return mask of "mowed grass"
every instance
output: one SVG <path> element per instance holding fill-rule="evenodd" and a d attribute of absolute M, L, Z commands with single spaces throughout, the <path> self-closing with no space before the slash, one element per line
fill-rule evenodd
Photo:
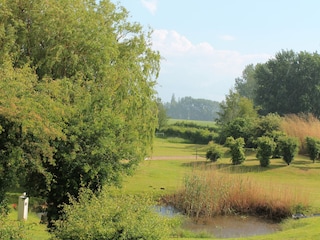
<path fill-rule="evenodd" d="M 182 187 L 184 177 L 196 168 L 200 167 L 204 169 L 236 174 L 242 176 L 247 176 L 262 184 L 267 188 L 279 186 L 279 190 L 284 187 L 307 197 L 314 213 L 320 213 L 320 162 L 313 163 L 305 156 L 297 156 L 289 167 L 280 159 L 272 159 L 270 167 L 266 168 L 261 168 L 258 161 L 256 160 L 254 152 L 249 153 L 246 160 L 242 166 L 232 166 L 229 157 L 225 157 L 216 163 L 211 163 L 200 157 L 205 155 L 203 146 L 191 144 L 171 142 L 165 139 L 155 138 L 153 157 L 167 157 L 160 160 L 144 160 L 138 167 L 133 175 L 124 178 L 123 187 L 121 191 L 131 194 L 146 194 L 158 197 L 162 195 L 173 193 Z M 282 224 L 283 230 L 276 233 L 262 236 L 239 238 L 236 239 L 268 239 L 272 240 L 285 239 L 320 239 L 320 217 L 315 217 L 297 220 L 288 220 Z M 29 239 L 49 239 L 50 235 L 46 231 L 45 225 L 39 224 L 39 220 L 32 212 L 29 216 L 27 223 L 29 229 L 27 234 Z M 13 221 L 17 216 L 17 212 L 13 209 L 10 215 Z M 171 238 L 182 240 L 201 240 L 196 238 Z M 212 238 L 200 238 L 203 239 L 214 239 Z"/>
<path fill-rule="evenodd" d="M 272 159 L 270 167 L 266 168 L 261 168 L 254 152 L 248 154 L 247 159 L 243 165 L 239 166 L 232 166 L 229 157 L 221 159 L 216 163 L 211 163 L 202 158 L 189 158 L 190 154 L 194 152 L 195 145 L 191 144 L 171 143 L 164 139 L 156 138 L 154 146 L 154 152 L 153 156 L 172 156 L 172 158 L 165 160 L 147 160 L 141 163 L 137 170 L 135 175 L 125 178 L 123 190 L 129 193 L 148 193 L 158 195 L 165 194 L 169 194 L 178 190 L 183 185 L 183 178 L 195 168 L 201 166 L 201 168 L 214 169 L 219 171 L 241 175 L 252 178 L 257 182 L 268 188 L 277 189 L 278 186 L 280 191 L 284 188 L 290 190 L 300 195 L 305 196 L 312 208 L 312 213 L 320 213 L 320 191 L 319 187 L 320 179 L 320 162 L 313 163 L 306 156 L 297 156 L 291 165 L 287 166 L 281 159 Z M 238 238 L 236 239 L 316 239 L 320 239 L 320 217 L 316 217 L 297 220 L 288 219 L 282 224 L 283 230 L 273 234 L 252 237 Z M 201 152 L 201 146 L 197 145 L 199 156 L 204 156 L 204 152 Z M 187 158 L 174 159 L 174 156 L 184 156 Z M 196 238 L 185 238 L 195 240 Z M 182 238 L 171 238 L 174 239 L 184 239 Z"/>

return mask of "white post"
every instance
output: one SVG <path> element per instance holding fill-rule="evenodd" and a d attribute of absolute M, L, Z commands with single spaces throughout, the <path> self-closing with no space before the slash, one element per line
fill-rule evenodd
<path fill-rule="evenodd" d="M 24 193 L 19 197 L 18 204 L 18 220 L 27 220 L 28 214 L 28 205 L 29 199 L 26 195 L 26 193 Z"/>

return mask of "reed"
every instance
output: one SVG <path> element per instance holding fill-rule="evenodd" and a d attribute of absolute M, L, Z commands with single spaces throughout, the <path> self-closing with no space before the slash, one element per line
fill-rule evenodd
<path fill-rule="evenodd" d="M 217 170 L 195 171 L 185 177 L 184 186 L 178 193 L 164 197 L 165 202 L 172 205 L 190 217 L 199 218 L 210 218 L 217 215 L 240 214 L 254 215 L 259 216 L 276 221 L 279 221 L 292 215 L 299 206 L 308 207 L 308 200 L 300 194 L 296 194 L 294 191 L 284 187 L 276 186 L 263 186 L 247 176 L 237 174 L 220 172 Z"/>
<path fill-rule="evenodd" d="M 306 153 L 307 147 L 306 148 L 306 143 L 305 141 L 306 137 L 312 137 L 320 139 L 320 122 L 318 118 L 311 114 L 307 114 L 299 115 L 291 114 L 283 117 L 283 119 L 281 123 L 281 128 L 287 135 L 298 138 L 300 142 L 300 153 Z"/>

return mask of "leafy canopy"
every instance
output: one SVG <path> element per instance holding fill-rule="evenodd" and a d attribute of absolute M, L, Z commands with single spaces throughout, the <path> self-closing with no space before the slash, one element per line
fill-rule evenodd
<path fill-rule="evenodd" d="M 130 173 L 136 164 L 150 151 L 154 132 L 157 122 L 157 107 L 154 88 L 160 69 L 160 54 L 152 49 L 150 35 L 151 31 L 145 31 L 140 24 L 128 22 L 128 12 L 122 7 L 115 5 L 108 0 L 62 0 L 12 1 L 0 0 L 0 142 L 1 146 L 0 157 L 0 203 L 3 199 L 5 191 L 18 182 L 27 189 L 29 194 L 45 197 L 49 203 L 48 218 L 57 218 L 62 203 L 69 203 L 68 193 L 76 197 L 80 187 L 84 186 L 98 192 L 104 184 L 120 184 L 122 175 Z"/>

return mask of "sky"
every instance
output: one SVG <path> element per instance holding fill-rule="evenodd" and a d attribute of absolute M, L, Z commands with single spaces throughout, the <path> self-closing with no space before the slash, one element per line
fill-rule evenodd
<path fill-rule="evenodd" d="M 113 0 L 111 1 L 126 8 L 129 12 L 129 22 L 139 22 L 147 30 L 149 26 L 153 30 L 152 41 L 154 50 L 158 50 L 163 58 L 161 62 L 161 69 L 156 89 L 163 102 L 169 102 L 174 94 L 176 99 L 187 97 L 207 99 L 221 102 L 234 86 L 235 79 L 242 76 L 242 72 L 248 64 L 265 63 L 279 52 L 283 50 L 292 50 L 296 52 L 305 51 L 312 53 L 320 50 L 320 1 L 316 0 L 187 0 Z"/>

